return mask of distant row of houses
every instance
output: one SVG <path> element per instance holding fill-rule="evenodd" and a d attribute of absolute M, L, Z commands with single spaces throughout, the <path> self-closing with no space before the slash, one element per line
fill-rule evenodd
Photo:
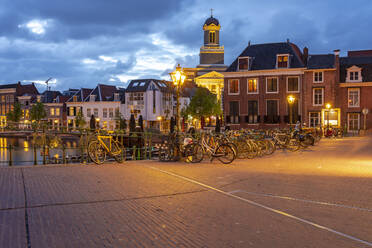
<path fill-rule="evenodd" d="M 33 104 L 40 101 L 44 104 L 47 115 L 45 119 L 53 128 L 57 128 L 66 127 L 70 129 L 75 129 L 77 125 L 76 120 L 77 115 L 80 113 L 88 124 L 92 116 L 100 127 L 110 130 L 115 130 L 118 126 L 118 121 L 119 117 L 126 120 L 132 115 L 137 119 L 142 115 L 145 127 L 161 129 L 161 130 L 168 129 L 170 118 L 175 115 L 175 107 L 176 101 L 174 88 L 171 82 L 153 79 L 143 79 L 139 80 L 132 80 L 126 89 L 114 86 L 102 84 L 98 84 L 95 88 L 70 89 L 62 92 L 47 90 L 40 94 L 34 84 L 23 84 L 19 83 L 15 84 L 0 85 L 0 123 L 3 127 L 7 123 L 6 114 L 14 109 L 14 104 L 17 100 L 21 105 L 22 109 L 22 114 L 21 123 L 26 124 L 30 123 L 30 110 Z M 189 97 L 183 95 L 180 100 L 181 105 L 181 109 L 186 107 L 190 101 Z"/>

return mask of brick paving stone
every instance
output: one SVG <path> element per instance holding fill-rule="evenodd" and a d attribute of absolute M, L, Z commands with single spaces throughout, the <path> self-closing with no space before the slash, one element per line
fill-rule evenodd
<path fill-rule="evenodd" d="M 4 210 L 0 211 L 0 248 L 23 248 L 27 247 L 27 244 L 25 228 L 25 213 L 23 209 L 21 210 Z"/>
<path fill-rule="evenodd" d="M 24 192 L 21 171 L 21 169 L 17 168 L 0 168 L 0 209 L 15 208 L 24 206 Z"/>
<path fill-rule="evenodd" d="M 146 197 L 160 195 L 176 194 L 191 191 L 200 190 L 200 188 L 191 183 L 179 180 L 160 173 L 155 172 L 144 167 L 137 163 L 133 163 L 128 165 L 119 165 L 111 164 L 100 166 L 91 165 L 55 167 L 44 168 L 46 167 L 24 169 L 25 181 L 30 206 L 49 204 L 111 200 L 129 198 Z"/>

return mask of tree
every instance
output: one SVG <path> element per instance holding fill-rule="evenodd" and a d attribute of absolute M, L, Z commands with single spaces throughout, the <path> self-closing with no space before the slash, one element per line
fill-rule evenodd
<path fill-rule="evenodd" d="M 46 111 L 43 103 L 39 102 L 37 102 L 31 107 L 30 112 L 30 118 L 32 121 L 36 121 L 38 123 L 47 116 Z"/>
<path fill-rule="evenodd" d="M 92 113 L 90 120 L 90 127 L 91 131 L 94 131 L 96 128 L 96 121 L 94 116 Z"/>
<path fill-rule="evenodd" d="M 22 112 L 21 105 L 19 102 L 15 102 L 13 110 L 7 113 L 6 115 L 8 120 L 15 123 L 19 122 L 22 116 Z"/>
<path fill-rule="evenodd" d="M 119 110 L 120 109 L 116 109 L 115 114 L 115 120 L 117 121 L 119 129 L 121 130 L 125 129 L 124 130 L 127 128 L 127 124 L 125 119 L 123 117 Z"/>
<path fill-rule="evenodd" d="M 143 122 L 143 118 L 141 114 L 139 117 L 139 118 L 138 122 L 142 133 L 144 131 Z"/>
<path fill-rule="evenodd" d="M 192 98 L 186 110 L 186 113 L 196 118 L 201 120 L 204 125 L 204 120 L 203 122 L 204 117 L 217 116 L 222 114 L 221 103 L 217 100 L 217 96 L 216 95 L 211 93 L 207 88 L 199 87 L 196 90 L 195 94 Z"/>
<path fill-rule="evenodd" d="M 133 114 L 132 113 L 130 117 L 129 126 L 130 132 L 135 132 L 136 125 L 135 118 Z"/>
<path fill-rule="evenodd" d="M 83 128 L 86 124 L 86 122 L 82 112 L 81 109 L 80 109 L 77 114 L 75 118 L 75 123 L 77 128 Z"/>

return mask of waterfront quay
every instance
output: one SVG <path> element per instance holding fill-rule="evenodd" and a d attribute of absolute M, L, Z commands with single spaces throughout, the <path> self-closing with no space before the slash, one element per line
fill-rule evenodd
<path fill-rule="evenodd" d="M 372 168 L 371 137 L 353 137 L 341 139 L 322 139 L 318 145 L 293 153 L 280 150 L 269 156 L 254 159 L 235 160 L 231 165 L 223 165 L 217 161 L 192 164 L 181 162 L 171 162 L 163 163 L 153 160 L 129 161 L 122 164 L 110 163 L 99 165 L 59 165 L 17 166 L 0 168 L 0 248 L 37 247 L 233 247 L 367 247 L 372 247 Z"/>

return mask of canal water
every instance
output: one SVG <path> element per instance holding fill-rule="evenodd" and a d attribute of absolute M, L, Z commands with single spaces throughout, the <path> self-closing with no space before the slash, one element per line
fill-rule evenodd
<path fill-rule="evenodd" d="M 5 167 L 9 166 L 10 153 L 9 150 L 9 144 L 12 148 L 12 158 L 14 166 L 19 166 L 34 165 L 34 153 L 32 145 L 32 138 L 30 137 L 28 138 L 0 137 L 0 167 Z M 66 148 L 65 150 L 67 161 L 73 161 L 76 157 L 80 155 L 80 150 L 78 145 L 78 140 L 73 140 L 62 140 Z M 57 162 L 62 160 L 62 156 L 63 152 L 62 149 L 57 148 L 55 149 L 49 149 L 49 160 L 53 162 Z M 36 151 L 37 159 L 37 164 L 43 164 L 43 155 L 41 149 L 37 147 Z"/>

